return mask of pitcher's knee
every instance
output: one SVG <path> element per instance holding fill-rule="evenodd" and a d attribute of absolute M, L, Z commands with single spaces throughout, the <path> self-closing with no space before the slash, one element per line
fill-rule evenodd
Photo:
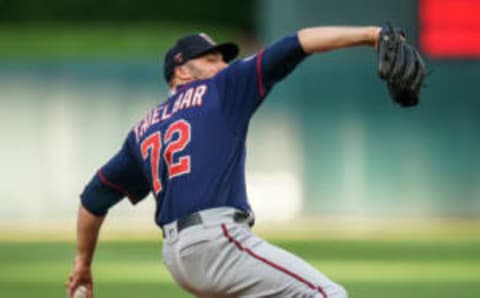
<path fill-rule="evenodd" d="M 326 286 L 320 291 L 313 296 L 311 297 L 328 298 L 348 298 L 348 296 L 347 292 L 344 287 L 341 286 L 335 283 L 331 283 Z"/>
<path fill-rule="evenodd" d="M 332 290 L 328 292 L 327 298 L 348 298 L 348 294 L 346 290 L 343 286 L 336 284 L 335 284 L 333 289 L 330 289 Z"/>

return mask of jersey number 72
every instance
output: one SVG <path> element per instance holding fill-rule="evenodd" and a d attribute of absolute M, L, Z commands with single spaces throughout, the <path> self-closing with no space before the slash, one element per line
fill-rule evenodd
<path fill-rule="evenodd" d="M 164 150 L 163 157 L 167 165 L 169 178 L 177 177 L 181 175 L 190 173 L 190 155 L 179 156 L 175 162 L 174 159 L 174 154 L 184 150 L 191 140 L 191 126 L 187 121 L 180 119 L 170 124 L 163 135 L 163 145 L 167 144 Z M 141 150 L 142 156 L 146 161 L 150 156 L 150 164 L 153 189 L 155 194 L 158 194 L 162 189 L 162 184 L 159 175 L 159 164 L 162 147 L 162 137 L 161 132 L 158 131 L 148 136 L 141 144 Z M 178 137 L 172 141 L 174 134 L 178 134 Z"/>

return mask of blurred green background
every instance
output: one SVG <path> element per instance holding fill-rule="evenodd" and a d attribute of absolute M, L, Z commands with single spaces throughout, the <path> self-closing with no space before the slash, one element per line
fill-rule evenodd
<path fill-rule="evenodd" d="M 249 195 L 257 215 L 257 232 L 273 242 L 298 254 L 333 279 L 346 286 L 351 297 L 478 297 L 480 293 L 480 141 L 480 112 L 479 95 L 480 60 L 475 58 L 425 59 L 432 72 L 422 93 L 421 105 L 413 109 L 402 109 L 392 103 L 383 84 L 376 75 L 375 54 L 370 48 L 355 48 L 311 57 L 274 90 L 252 121 L 248 143 L 247 179 Z M 91 176 L 119 147 L 131 126 L 152 107 L 165 99 L 168 91 L 163 79 L 163 53 L 182 34 L 204 31 L 218 41 L 235 40 L 242 45 L 241 55 L 246 56 L 271 42 L 303 27 L 322 25 L 361 25 L 382 24 L 388 20 L 405 28 L 410 41 L 417 46 L 421 29 L 418 8 L 421 1 L 339 0 L 334 1 L 296 0 L 252 0 L 236 2 L 213 0 L 203 3 L 195 1 L 66 1 L 0 0 L 0 194 L 3 199 L 0 214 L 0 297 L 64 297 L 63 283 L 70 270 L 75 252 L 75 214 L 79 194 Z M 97 297 L 189 297 L 172 280 L 161 261 L 161 236 L 153 221 L 153 202 L 150 198 L 134 208 L 124 201 L 112 210 L 104 227 L 94 266 Z"/>
<path fill-rule="evenodd" d="M 315 240 L 276 240 L 274 243 L 296 253 L 330 277 L 346 286 L 351 297 L 377 298 L 386 297 L 399 298 L 407 296 L 441 298 L 459 297 L 470 298 L 478 297 L 480 290 L 480 254 L 478 250 L 479 240 L 446 241 L 442 240 L 364 240 L 360 241 L 338 240 Z M 176 286 L 161 262 L 159 241 L 104 241 L 99 245 L 94 269 L 96 297 L 191 297 Z M 1 297 L 64 297 L 62 281 L 69 270 L 74 247 L 73 243 L 55 242 L 13 242 L 0 244 L 0 259 L 2 263 L 0 274 Z"/>

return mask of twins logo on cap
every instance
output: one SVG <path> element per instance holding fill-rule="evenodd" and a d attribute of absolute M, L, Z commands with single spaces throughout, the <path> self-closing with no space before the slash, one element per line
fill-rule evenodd
<path fill-rule="evenodd" d="M 178 64 L 182 64 L 184 59 L 183 60 L 183 56 L 182 52 L 178 52 L 180 53 L 175 54 L 174 59 L 175 63 Z"/>

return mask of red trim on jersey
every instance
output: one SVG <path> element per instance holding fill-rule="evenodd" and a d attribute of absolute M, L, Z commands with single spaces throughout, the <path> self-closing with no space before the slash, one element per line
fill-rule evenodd
<path fill-rule="evenodd" d="M 232 243 L 241 251 L 245 252 L 251 256 L 276 269 L 290 276 L 308 286 L 308 287 L 321 293 L 324 298 L 327 298 L 327 294 L 325 292 L 320 286 L 316 286 L 310 282 L 293 272 L 263 257 L 258 255 L 248 248 L 243 246 L 239 241 L 235 239 L 229 234 L 228 230 L 224 224 L 221 225 L 223 232 L 224 236 L 228 239 L 228 241 Z"/>
<path fill-rule="evenodd" d="M 266 93 L 263 82 L 263 77 L 262 73 L 261 64 L 263 54 L 263 50 L 260 50 L 257 57 L 257 73 L 258 83 L 259 93 L 262 98 L 264 97 Z"/>
<path fill-rule="evenodd" d="M 106 185 L 119 192 L 128 197 L 131 202 L 133 203 L 137 203 L 139 200 L 129 193 L 126 188 L 125 188 L 120 185 L 114 183 L 110 181 L 105 177 L 100 169 L 97 173 L 101 181 Z"/>

